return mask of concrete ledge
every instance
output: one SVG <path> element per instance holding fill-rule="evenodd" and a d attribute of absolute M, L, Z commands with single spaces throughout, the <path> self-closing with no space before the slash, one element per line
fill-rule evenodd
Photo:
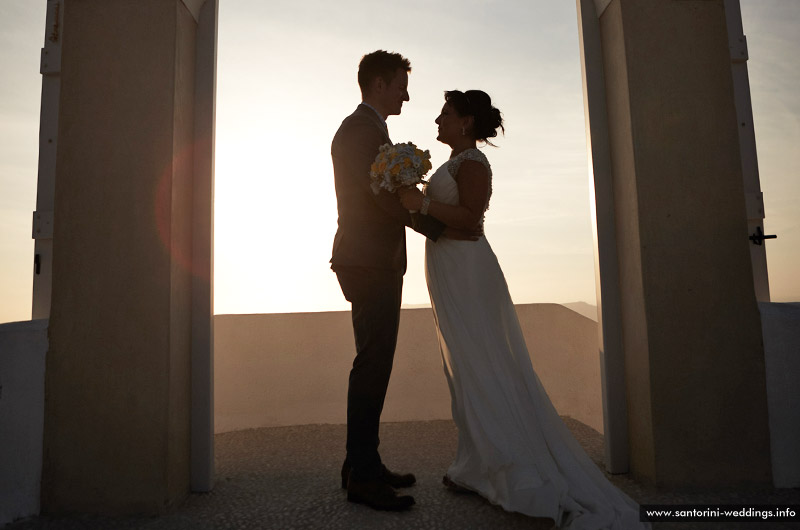
<path fill-rule="evenodd" d="M 800 487 L 800 404 L 800 387 L 797 382 L 800 377 L 800 303 L 759 303 L 764 341 L 772 466 L 774 487 L 783 488 L 795 488 Z"/>
<path fill-rule="evenodd" d="M 48 347 L 47 334 L 48 320 L 35 320 L 0 325 L 0 527 L 18 518 L 39 514 L 44 408 L 44 387 L 45 357 Z"/>
<path fill-rule="evenodd" d="M 308 424 L 341 424 L 346 422 L 347 379 L 354 354 L 354 340 L 349 312 L 234 315 L 216 315 L 215 323 L 215 433 L 252 428 Z M 558 411 L 602 432 L 602 413 L 597 323 L 558 304 L 530 304 L 516 306 L 535 369 Z M 403 309 L 393 373 L 382 418 L 386 422 L 451 419 L 450 397 L 444 376 L 431 308 Z"/>

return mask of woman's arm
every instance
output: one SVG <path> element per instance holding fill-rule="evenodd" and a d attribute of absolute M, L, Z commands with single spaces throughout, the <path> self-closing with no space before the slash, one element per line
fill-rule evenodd
<path fill-rule="evenodd" d="M 459 193 L 459 205 L 451 205 L 431 200 L 427 211 L 427 215 L 433 216 L 448 226 L 463 230 L 473 230 L 477 228 L 483 216 L 489 191 L 489 178 L 488 171 L 484 165 L 479 162 L 471 160 L 465 160 L 461 165 L 456 176 Z M 398 190 L 403 206 L 410 210 L 420 210 L 422 206 L 424 195 L 414 187 Z"/>

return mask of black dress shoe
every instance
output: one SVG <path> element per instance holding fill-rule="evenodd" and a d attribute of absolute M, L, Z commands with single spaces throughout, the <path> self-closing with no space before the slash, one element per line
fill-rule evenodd
<path fill-rule="evenodd" d="M 409 487 L 415 484 L 416 480 L 415 476 L 411 473 L 401 474 L 392 472 L 385 467 L 387 466 L 382 466 L 383 473 L 381 479 L 383 480 L 393 488 L 404 488 Z M 342 467 L 341 474 L 341 482 L 343 490 L 347 488 L 348 478 L 351 469 L 348 463 L 345 461 Z"/>
<path fill-rule="evenodd" d="M 411 473 L 402 474 L 393 472 L 387 469 L 386 466 L 383 466 L 383 480 L 394 488 L 405 488 L 413 486 L 416 481 L 415 475 Z"/>
<path fill-rule="evenodd" d="M 408 495 L 398 496 L 392 487 L 382 480 L 360 481 L 350 478 L 348 482 L 347 491 L 347 500 L 351 502 L 364 504 L 376 510 L 393 511 L 402 511 L 410 509 L 415 502 L 413 497 Z"/>

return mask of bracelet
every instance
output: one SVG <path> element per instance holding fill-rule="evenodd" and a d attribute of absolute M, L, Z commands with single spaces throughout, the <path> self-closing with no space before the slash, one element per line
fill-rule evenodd
<path fill-rule="evenodd" d="M 421 215 L 427 215 L 429 207 L 431 202 L 430 198 L 426 196 L 426 197 L 423 198 L 422 203 L 420 210 Z"/>

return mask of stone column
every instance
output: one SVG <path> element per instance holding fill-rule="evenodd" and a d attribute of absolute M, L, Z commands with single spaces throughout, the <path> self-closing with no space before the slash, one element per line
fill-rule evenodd
<path fill-rule="evenodd" d="M 663 486 L 711 486 L 770 482 L 770 466 L 764 358 L 759 314 L 752 277 L 738 132 L 723 0 L 614 0 L 598 2 L 603 56 L 619 274 L 631 471 L 636 476 Z"/>
<path fill-rule="evenodd" d="M 190 490 L 190 419 L 192 243 L 192 186 L 194 141 L 195 19 L 181 0 L 69 0 L 64 2 L 58 149 L 54 215 L 53 282 L 47 363 L 42 501 L 42 512 L 158 513 L 181 500 Z"/>

